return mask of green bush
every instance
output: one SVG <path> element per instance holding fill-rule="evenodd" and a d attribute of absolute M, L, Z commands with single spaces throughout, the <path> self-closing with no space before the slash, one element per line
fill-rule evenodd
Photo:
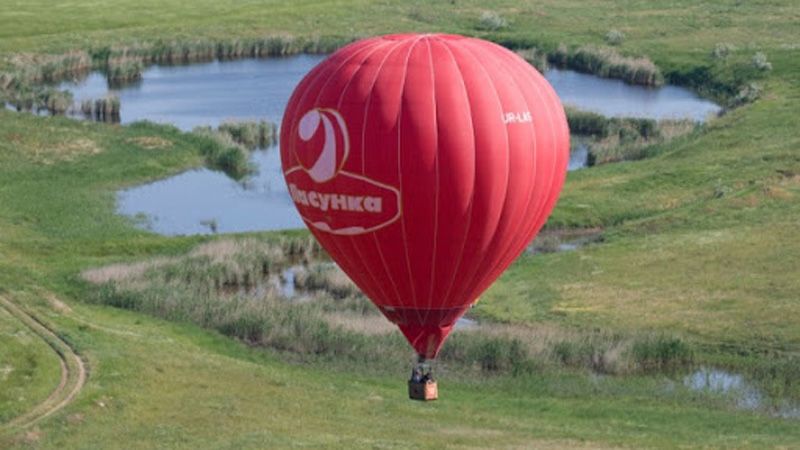
<path fill-rule="evenodd" d="M 727 59 L 730 55 L 735 49 L 734 45 L 727 43 L 717 43 L 712 51 L 711 55 L 715 59 L 723 60 Z"/>
<path fill-rule="evenodd" d="M 480 16 L 477 23 L 476 28 L 480 30 L 491 31 L 496 31 L 507 27 L 508 23 L 505 18 L 504 18 L 497 13 L 493 11 L 483 11 Z"/>
<path fill-rule="evenodd" d="M 613 29 L 606 33 L 605 38 L 606 42 L 610 45 L 616 46 L 622 44 L 625 38 L 625 34 L 617 29 Z"/>
<path fill-rule="evenodd" d="M 754 55 L 751 61 L 753 66 L 757 69 L 763 71 L 768 71 L 772 70 L 772 64 L 767 60 L 767 56 L 762 52 L 758 52 L 754 54 Z"/>

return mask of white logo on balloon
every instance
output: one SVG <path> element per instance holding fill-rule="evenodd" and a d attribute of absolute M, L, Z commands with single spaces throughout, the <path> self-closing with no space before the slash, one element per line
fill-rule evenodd
<path fill-rule="evenodd" d="M 338 112 L 331 109 L 319 109 L 315 108 L 305 113 L 299 121 L 298 134 L 303 141 L 310 141 L 322 124 L 324 132 L 324 142 L 322 151 L 317 159 L 310 168 L 304 168 L 311 178 L 318 183 L 326 182 L 334 177 L 349 154 L 349 140 L 344 120 Z M 334 119 L 343 137 L 344 149 L 341 161 L 337 161 L 336 136 L 333 122 L 330 118 Z"/>

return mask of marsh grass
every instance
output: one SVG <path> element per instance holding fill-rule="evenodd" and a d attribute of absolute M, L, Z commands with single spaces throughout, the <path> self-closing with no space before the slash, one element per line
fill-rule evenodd
<path fill-rule="evenodd" d="M 223 123 L 216 129 L 206 126 L 196 127 L 191 133 L 198 138 L 198 149 L 205 159 L 209 168 L 221 170 L 235 179 L 241 179 L 252 173 L 253 169 L 252 165 L 249 161 L 250 152 L 257 148 L 266 148 L 272 146 L 276 141 L 276 134 L 277 126 L 273 123 L 265 121 L 236 121 Z"/>
<path fill-rule="evenodd" d="M 115 59 L 138 59 L 146 65 L 153 64 L 165 64 L 172 65 L 218 60 L 227 60 L 245 58 L 258 58 L 287 56 L 301 53 L 318 54 L 331 52 L 353 40 L 349 38 L 314 37 L 306 38 L 298 38 L 291 35 L 275 35 L 258 38 L 211 40 L 206 39 L 141 42 L 121 46 L 96 47 L 92 52 L 93 59 L 101 66 Z"/>
<path fill-rule="evenodd" d="M 277 125 L 271 122 L 263 120 L 259 121 L 230 121 L 224 122 L 218 126 L 217 131 L 229 135 L 233 141 L 244 146 L 249 149 L 266 148 L 274 145 L 277 141 Z"/>
<path fill-rule="evenodd" d="M 624 56 L 613 48 L 588 45 L 581 46 L 574 50 L 570 50 L 566 45 L 561 44 L 548 56 L 551 63 L 578 71 L 592 74 L 603 77 L 620 79 L 631 84 L 651 86 L 661 86 L 664 82 L 664 77 L 659 69 L 649 58 Z"/>
<path fill-rule="evenodd" d="M 259 38 L 211 40 L 207 39 L 143 42 L 137 42 L 123 46 L 98 46 L 89 51 L 75 50 L 60 54 L 15 54 L 8 59 L 9 71 L 0 73 L 0 100 L 8 102 L 19 111 L 47 111 L 56 116 L 79 110 L 85 118 L 103 122 L 119 122 L 119 100 L 108 98 L 92 100 L 80 105 L 70 105 L 64 108 L 62 101 L 68 94 L 64 91 L 57 100 L 47 102 L 58 97 L 52 93 L 52 84 L 69 79 L 82 79 L 94 68 L 104 73 L 111 87 L 119 87 L 139 81 L 146 67 L 153 64 L 176 65 L 207 61 L 253 58 L 279 57 L 302 53 L 318 54 L 331 52 L 353 40 L 349 38 L 313 37 L 297 38 L 290 35 L 276 35 Z M 236 151 L 228 150 L 221 158 L 226 166 L 237 167 L 242 165 Z"/>
<path fill-rule="evenodd" d="M 92 100 L 85 100 L 81 102 L 80 111 L 85 118 L 99 122 L 120 123 L 120 102 L 118 96 L 110 95 L 104 98 Z"/>
<path fill-rule="evenodd" d="M 109 59 L 105 70 L 108 83 L 110 87 L 119 87 L 141 80 L 143 71 L 145 66 L 142 60 L 134 58 L 125 57 Z"/>
<path fill-rule="evenodd" d="M 235 179 L 241 179 L 251 173 L 253 169 L 249 162 L 249 152 L 247 148 L 233 140 L 230 135 L 213 130 L 209 127 L 200 127 L 195 129 L 191 132 L 196 136 L 202 138 L 198 143 L 198 148 L 200 152 L 204 157 L 209 168 L 220 170 Z"/>
<path fill-rule="evenodd" d="M 295 286 L 306 291 L 324 291 L 333 297 L 339 299 L 360 296 L 361 292 L 353 282 L 333 263 L 316 263 L 295 271 Z"/>
<path fill-rule="evenodd" d="M 605 138 L 597 140 L 589 145 L 592 165 L 603 164 L 624 161 L 638 160 L 654 156 L 661 152 L 663 145 L 675 139 L 684 137 L 700 130 L 702 126 L 690 120 L 676 120 L 666 119 L 658 121 L 640 120 L 622 121 L 612 125 L 612 130 Z"/>
<path fill-rule="evenodd" d="M 601 114 L 589 111 L 582 110 L 567 106 L 565 110 L 571 135 L 572 134 L 600 137 L 606 137 L 609 133 L 612 119 Z"/>
<path fill-rule="evenodd" d="M 611 118 L 595 113 L 569 107 L 565 109 L 571 133 L 582 136 L 590 136 L 589 148 L 591 165 L 631 160 L 636 160 L 651 156 L 657 153 L 657 146 L 694 132 L 701 126 L 690 119 L 667 119 L 659 120 L 632 118 Z"/>
<path fill-rule="evenodd" d="M 19 81 L 48 82 L 56 82 L 71 77 L 79 76 L 86 73 L 93 67 L 92 58 L 88 52 L 81 50 L 75 50 L 60 54 L 14 54 L 9 61 L 11 66 L 15 68 L 16 76 Z"/>
<path fill-rule="evenodd" d="M 387 364 L 406 363 L 411 352 L 402 337 L 334 263 L 324 260 L 317 246 L 306 239 L 289 238 L 278 241 L 247 238 L 219 240 L 200 245 L 183 256 L 158 258 L 131 264 L 117 264 L 85 271 L 82 278 L 96 286 L 93 300 L 99 303 L 139 311 L 170 320 L 193 323 L 217 331 L 255 346 L 272 349 L 300 361 L 331 360 L 381 369 Z M 691 353 L 683 341 L 675 337 L 632 336 L 594 331 L 571 330 L 551 325 L 519 325 L 482 323 L 477 326 L 454 332 L 437 360 L 444 372 L 520 375 L 548 368 L 586 369 L 609 374 L 639 373 L 666 366 L 682 367 L 692 363 Z M 303 293 L 293 298 L 285 298 L 276 281 L 287 268 L 295 271 L 294 286 Z M 675 345 L 680 351 L 670 351 Z"/>
<path fill-rule="evenodd" d="M 534 47 L 518 50 L 515 52 L 526 61 L 532 65 L 538 70 L 543 73 L 545 71 L 549 68 L 548 57 L 547 53 L 540 50 Z"/>

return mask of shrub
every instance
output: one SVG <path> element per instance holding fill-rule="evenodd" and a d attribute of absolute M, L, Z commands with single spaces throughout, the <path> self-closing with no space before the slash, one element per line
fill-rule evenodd
<path fill-rule="evenodd" d="M 507 27 L 508 25 L 506 19 L 501 16 L 497 13 L 493 11 L 484 11 L 479 18 L 476 28 L 480 30 L 491 31 L 496 31 Z"/>
<path fill-rule="evenodd" d="M 616 46 L 621 44 L 625 38 L 625 34 L 617 29 L 612 29 L 606 33 L 605 38 L 606 42 L 610 45 Z"/>
<path fill-rule="evenodd" d="M 737 94 L 730 103 L 732 107 L 740 106 L 747 103 L 750 103 L 758 99 L 761 95 L 762 89 L 760 85 L 756 83 L 747 83 L 741 86 Z"/>
<path fill-rule="evenodd" d="M 717 43 L 712 51 L 711 55 L 714 59 L 718 59 L 723 60 L 728 58 L 731 53 L 736 49 L 732 44 L 726 43 Z"/>
<path fill-rule="evenodd" d="M 768 71 L 772 70 L 772 64 L 767 60 L 767 56 L 762 52 L 758 52 L 754 54 L 754 55 L 751 61 L 752 66 L 757 69 L 763 71 Z"/>

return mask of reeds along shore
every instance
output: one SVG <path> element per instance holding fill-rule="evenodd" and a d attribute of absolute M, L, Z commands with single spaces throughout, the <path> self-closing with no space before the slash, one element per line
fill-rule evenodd
<path fill-rule="evenodd" d="M 108 83 L 110 87 L 119 87 L 141 80 L 145 64 L 141 59 L 122 57 L 109 59 L 105 70 Z"/>
<path fill-rule="evenodd" d="M 5 101 L 20 110 L 49 110 L 41 93 L 46 84 L 83 76 L 93 69 L 103 71 L 112 87 L 139 81 L 145 68 L 153 64 L 186 64 L 205 61 L 288 56 L 301 53 L 329 53 L 356 39 L 352 37 L 324 37 L 298 38 L 287 34 L 257 38 L 214 40 L 207 39 L 136 42 L 126 45 L 108 45 L 96 46 L 88 50 L 76 50 L 61 54 L 40 55 L 20 54 L 8 58 L 5 62 L 10 71 L 0 73 L 0 102 Z M 619 79 L 631 84 L 660 87 L 668 78 L 673 83 L 690 86 L 730 107 L 740 106 L 758 98 L 761 88 L 752 81 L 772 69 L 764 54 L 758 53 L 745 63 L 729 63 L 728 59 L 713 55 L 721 54 L 722 50 L 711 52 L 712 60 L 709 66 L 688 72 L 674 71 L 666 75 L 648 58 L 643 56 L 624 56 L 615 48 L 607 46 L 585 45 L 571 48 L 563 43 L 554 48 L 538 47 L 533 41 L 523 40 L 500 41 L 542 71 L 553 65 L 608 78 Z M 53 108 L 56 114 L 64 108 Z"/>
<path fill-rule="evenodd" d="M 139 81 L 146 66 L 154 64 L 185 64 L 215 60 L 226 60 L 252 57 L 256 58 L 285 56 L 302 53 L 329 53 L 353 40 L 348 38 L 297 38 L 290 36 L 268 36 L 263 38 L 237 39 L 218 41 L 203 40 L 185 41 L 158 41 L 151 43 L 136 43 L 124 46 L 105 46 L 84 50 L 76 50 L 61 54 L 38 55 L 22 54 L 12 56 L 7 61 L 10 71 L 0 73 L 0 101 L 8 103 L 21 111 L 48 111 L 52 114 L 63 114 L 73 111 L 82 111 L 86 117 L 109 122 L 118 115 L 118 105 L 114 114 L 114 104 L 101 99 L 102 105 L 93 105 L 91 114 L 87 114 L 87 105 L 73 105 L 63 108 L 60 102 L 55 107 L 47 101 L 54 98 L 51 84 L 70 79 L 82 78 L 93 69 L 103 72 L 112 88 Z"/>
<path fill-rule="evenodd" d="M 120 264 L 89 270 L 83 273 L 84 279 L 96 285 L 94 302 L 140 311 L 165 319 L 195 323 L 256 346 L 273 349 L 293 359 L 312 360 L 334 360 L 346 365 L 356 365 L 378 369 L 387 365 L 405 364 L 411 352 L 399 333 L 384 319 L 337 266 L 326 260 L 312 239 L 305 237 L 269 241 L 255 238 L 228 239 L 202 244 L 183 256 L 162 257 L 131 264 Z M 680 338 L 663 335 L 647 334 L 626 336 L 598 331 L 581 332 L 554 327 L 493 324 L 489 326 L 477 326 L 452 335 L 439 357 L 441 363 L 467 373 L 500 374 L 523 374 L 551 367 L 569 367 L 607 373 L 640 373 L 685 367 L 693 361 L 693 350 Z M 276 283 L 287 269 L 295 272 L 296 297 L 287 299 Z"/>
<path fill-rule="evenodd" d="M 277 125 L 271 122 L 263 121 L 238 121 L 224 122 L 215 129 L 208 126 L 197 127 L 191 133 L 204 139 L 198 142 L 198 147 L 206 159 L 207 165 L 212 168 L 221 170 L 235 179 L 241 179 L 248 175 L 251 171 L 249 160 L 250 151 L 259 148 L 267 148 L 277 143 Z"/>
<path fill-rule="evenodd" d="M 246 58 L 278 57 L 303 53 L 316 54 L 332 52 L 354 39 L 348 38 L 297 38 L 290 36 L 268 36 L 262 38 L 238 39 L 219 41 L 200 40 L 178 41 L 160 41 L 153 43 L 140 43 L 124 46 L 112 46 L 99 48 L 92 51 L 93 60 L 102 65 L 104 61 L 111 61 L 115 59 L 130 59 L 139 60 L 146 64 L 184 64 L 207 61 L 218 59 L 222 60 Z"/>
<path fill-rule="evenodd" d="M 118 97 L 114 96 L 109 96 L 104 98 L 92 100 L 85 100 L 81 103 L 80 110 L 84 117 L 98 122 L 119 123 L 120 121 L 120 101 Z"/>
<path fill-rule="evenodd" d="M 697 130 L 701 125 L 689 119 L 669 119 L 659 120 L 635 118 L 611 118 L 595 113 L 567 107 L 565 109 L 571 134 L 591 137 L 589 144 L 589 165 L 641 159 L 647 157 L 656 152 L 658 144 L 662 144 Z"/>
<path fill-rule="evenodd" d="M 617 50 L 609 47 L 599 47 L 591 45 L 580 46 L 572 51 L 562 43 L 556 50 L 548 55 L 548 61 L 553 64 L 581 72 L 590 73 L 601 77 L 619 79 L 631 84 L 650 86 L 661 86 L 664 82 L 664 77 L 659 69 L 648 57 L 630 57 L 621 55 Z"/>

